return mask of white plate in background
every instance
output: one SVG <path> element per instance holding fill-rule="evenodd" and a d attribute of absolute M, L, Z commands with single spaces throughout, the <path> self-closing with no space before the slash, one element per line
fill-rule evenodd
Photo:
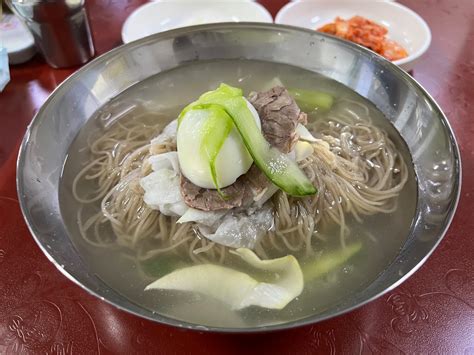
<path fill-rule="evenodd" d="M 321 0 L 289 0 L 292 2 L 308 1 L 317 2 L 321 2 Z M 360 3 L 362 1 L 360 0 L 344 0 L 344 2 L 356 2 Z M 379 1 L 387 1 L 391 2 L 396 0 L 364 0 L 367 1 L 374 1 L 372 2 Z M 169 0 L 153 0 L 156 1 L 171 1 Z M 189 1 L 193 1 L 191 0 L 186 0 Z M 325 1 L 327 0 L 322 0 Z"/>
<path fill-rule="evenodd" d="M 277 23 L 290 25 L 312 29 L 316 29 L 328 23 L 333 22 L 337 16 L 347 19 L 353 16 L 358 15 L 383 25 L 388 29 L 387 37 L 401 44 L 407 51 L 410 56 L 393 62 L 408 71 L 412 69 L 415 63 L 428 48 L 431 42 L 431 33 L 427 24 L 420 16 L 410 9 L 400 4 L 390 1 L 363 1 L 347 0 L 343 1 L 313 0 L 302 0 L 289 3 L 282 8 L 277 15 L 275 21 Z"/>
<path fill-rule="evenodd" d="M 208 23 L 231 22 L 261 22 L 272 23 L 273 19 L 269 12 L 261 5 L 253 1 L 219 0 L 205 0 L 193 1 L 189 0 L 171 1 L 162 0 L 148 3 L 140 7 L 129 16 L 122 27 L 122 41 L 126 43 L 157 33 L 181 27 Z"/>
<path fill-rule="evenodd" d="M 0 47 L 6 48 L 9 60 L 9 64 L 18 64 L 23 63 L 31 59 L 36 54 L 36 49 L 34 39 L 32 35 L 28 29 L 16 15 L 8 14 L 4 14 L 3 18 L 0 14 Z M 0 5 L 0 11 L 1 9 L 1 3 Z"/>
<path fill-rule="evenodd" d="M 153 2 L 189 2 L 187 3 L 195 2 L 199 2 L 203 3 L 204 2 L 209 2 L 209 0 L 150 0 Z M 214 2 L 249 2 L 247 1 L 254 2 L 258 0 L 256 0 L 211 0 Z"/>

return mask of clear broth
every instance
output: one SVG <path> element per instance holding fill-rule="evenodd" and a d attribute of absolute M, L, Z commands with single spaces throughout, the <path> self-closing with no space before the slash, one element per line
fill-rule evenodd
<path fill-rule="evenodd" d="M 247 60 L 228 60 L 192 63 L 154 76 L 126 90 L 99 110 L 81 130 L 69 150 L 65 164 L 60 189 L 60 204 L 63 217 L 69 229 L 71 239 L 90 270 L 112 288 L 134 303 L 152 311 L 176 319 L 205 326 L 224 327 L 251 327 L 282 323 L 304 318 L 339 306 L 347 299 L 365 289 L 386 269 L 406 241 L 416 209 L 417 183 L 408 149 L 396 130 L 375 106 L 345 86 L 313 72 L 287 65 Z M 364 244 L 361 252 L 325 277 L 305 285 L 303 293 L 282 310 L 269 310 L 255 307 L 233 312 L 227 306 L 209 298 L 196 294 L 166 291 L 144 291 L 145 286 L 154 280 L 140 273 L 136 264 L 129 256 L 129 251 L 119 248 L 102 248 L 93 246 L 84 241 L 78 229 L 77 212 L 81 205 L 72 195 L 72 181 L 88 159 L 87 141 L 92 132 L 103 129 L 101 121 L 108 112 L 122 112 L 121 120 L 135 119 L 138 113 L 144 114 L 140 119 L 145 121 L 160 119 L 164 125 L 176 117 L 184 106 L 195 99 L 203 92 L 214 89 L 222 82 L 242 88 L 245 93 L 267 89 L 268 83 L 278 76 L 286 86 L 325 91 L 333 95 L 336 99 L 347 98 L 361 102 L 368 106 L 374 124 L 387 131 L 406 161 L 409 169 L 409 179 L 399 197 L 397 210 L 393 213 L 365 217 L 362 225 L 350 219 L 347 223 L 351 229 L 350 241 L 360 241 Z M 338 229 L 334 228 L 334 237 L 326 242 L 316 242 L 318 250 L 328 252 L 340 248 Z M 317 114 L 309 119 L 325 119 L 325 114 Z M 85 191 L 94 187 L 84 183 L 80 188 Z M 100 201 L 95 207 L 87 205 L 83 208 L 96 208 Z M 155 135 L 150 131 L 150 139 Z M 112 233 L 109 229 L 103 233 Z"/>

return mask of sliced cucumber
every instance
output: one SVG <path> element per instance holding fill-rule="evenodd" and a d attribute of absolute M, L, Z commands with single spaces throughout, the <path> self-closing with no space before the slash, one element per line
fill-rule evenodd
<path fill-rule="evenodd" d="M 301 109 L 306 112 L 310 112 L 319 109 L 329 110 L 333 106 L 334 98 L 329 94 L 324 92 L 312 90 L 294 89 L 288 89 L 288 91 L 295 100 L 300 108 Z"/>
<path fill-rule="evenodd" d="M 323 256 L 315 260 L 304 265 L 302 268 L 305 281 L 309 281 L 315 279 L 324 275 L 346 262 L 361 250 L 362 244 L 361 242 L 356 242 L 332 253 Z"/>
<path fill-rule="evenodd" d="M 218 89 L 206 93 L 201 96 L 198 101 L 186 107 L 185 110 L 193 109 L 195 107 L 205 108 L 219 105 L 225 110 L 232 120 L 240 134 L 245 145 L 252 157 L 255 163 L 273 183 L 287 193 L 293 196 L 303 196 L 315 194 L 317 190 L 296 163 L 286 155 L 282 153 L 277 149 L 270 146 L 258 128 L 244 98 L 240 89 L 234 88 L 222 83 Z"/>
<path fill-rule="evenodd" d="M 209 116 L 203 127 L 202 134 L 202 143 L 200 148 L 202 153 L 208 160 L 212 179 L 215 187 L 222 198 L 226 198 L 226 196 L 221 192 L 218 180 L 218 174 L 215 167 L 215 162 L 221 148 L 233 127 L 233 122 L 224 109 L 217 105 L 212 105 L 209 109 Z"/>

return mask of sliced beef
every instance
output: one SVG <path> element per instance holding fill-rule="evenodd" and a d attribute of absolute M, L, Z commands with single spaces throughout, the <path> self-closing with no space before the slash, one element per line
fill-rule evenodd
<path fill-rule="evenodd" d="M 242 207 L 250 205 L 253 201 L 254 196 L 259 194 L 268 186 L 269 181 L 263 173 L 253 164 L 248 172 L 237 179 L 235 183 L 225 188 L 220 191 L 228 198 L 224 199 L 213 189 L 208 189 L 197 186 L 190 181 L 181 174 L 181 192 L 185 202 L 188 206 L 205 211 L 210 211 Z"/>
<path fill-rule="evenodd" d="M 246 179 L 242 176 L 233 184 L 225 188 L 221 189 L 221 191 L 227 198 L 222 198 L 216 190 L 207 189 L 197 186 L 190 181 L 183 175 L 181 175 L 181 190 L 185 203 L 189 206 L 200 210 L 209 211 L 229 209 L 246 205 L 252 200 L 252 193 L 250 189 L 246 187 Z"/>
<path fill-rule="evenodd" d="M 296 103 L 284 87 L 278 86 L 268 91 L 259 93 L 251 93 L 249 97 L 249 101 L 256 109 L 261 119 L 262 129 L 263 134 L 269 143 L 284 153 L 288 153 L 292 150 L 298 139 L 295 130 L 299 123 L 306 124 L 307 120 L 306 114 L 300 110 Z"/>
<path fill-rule="evenodd" d="M 305 124 L 307 119 L 306 114 L 301 111 L 286 89 L 282 87 L 276 87 L 266 92 L 250 94 L 249 100 L 256 109 L 260 116 L 263 134 L 267 141 L 282 152 L 287 153 L 291 151 L 298 138 L 295 132 L 296 126 L 300 123 Z M 182 175 L 181 180 L 181 193 L 187 206 L 201 210 L 210 211 L 249 206 L 253 202 L 253 198 L 261 193 L 270 183 L 264 173 L 253 164 L 247 173 L 239 177 L 235 183 L 221 190 L 228 198 L 224 199 L 218 194 L 217 190 L 198 187 Z"/>

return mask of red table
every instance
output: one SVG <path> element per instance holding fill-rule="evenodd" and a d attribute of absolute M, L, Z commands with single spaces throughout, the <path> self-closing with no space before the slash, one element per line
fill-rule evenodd
<path fill-rule="evenodd" d="M 400 287 L 358 310 L 322 323 L 293 330 L 251 335 L 227 335 L 192 332 L 153 323 L 125 313 L 91 296 L 61 275 L 36 246 L 23 220 L 18 204 L 15 185 L 15 166 L 18 149 L 28 123 L 51 91 L 74 70 L 54 70 L 37 57 L 28 63 L 11 68 L 12 79 L 0 97 L 0 353 L 83 354 L 106 353 L 231 353 L 325 353 L 427 353 L 474 354 L 474 215 L 474 5 L 472 0 L 404 0 L 403 2 L 425 18 L 432 30 L 433 42 L 427 54 L 414 70 L 414 76 L 439 102 L 455 130 L 463 159 L 463 189 L 458 211 L 450 228 L 442 243 L 421 269 Z M 102 53 L 120 44 L 120 27 L 127 15 L 144 1 L 134 0 L 92 0 L 88 3 L 97 52 Z M 286 1 L 265 0 L 261 1 L 274 15 Z"/>

